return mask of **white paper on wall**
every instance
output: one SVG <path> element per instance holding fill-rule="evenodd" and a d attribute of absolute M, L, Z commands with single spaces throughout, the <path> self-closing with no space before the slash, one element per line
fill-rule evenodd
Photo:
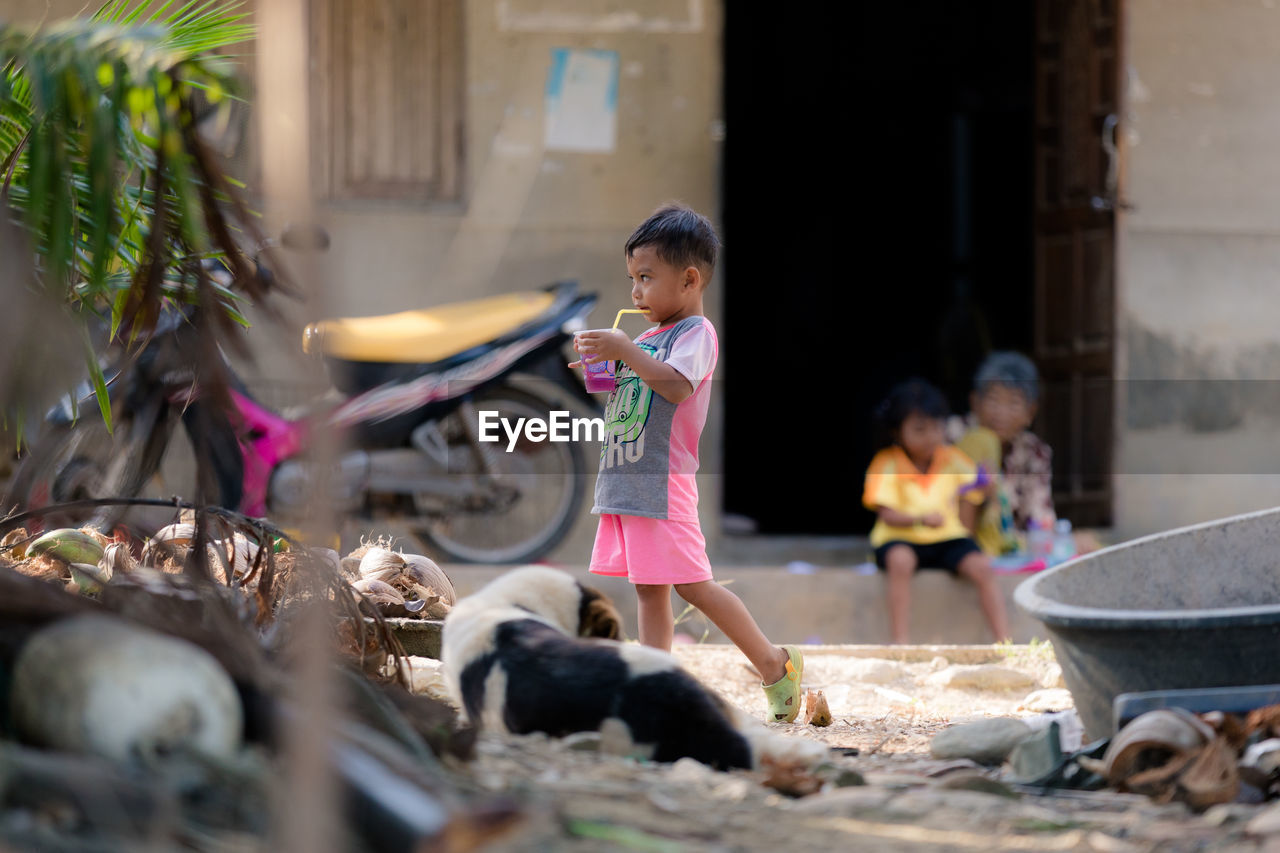
<path fill-rule="evenodd" d="M 553 49 L 546 90 L 544 146 L 548 150 L 607 153 L 616 150 L 616 111 L 619 70 L 619 58 L 616 51 L 563 48 Z"/>

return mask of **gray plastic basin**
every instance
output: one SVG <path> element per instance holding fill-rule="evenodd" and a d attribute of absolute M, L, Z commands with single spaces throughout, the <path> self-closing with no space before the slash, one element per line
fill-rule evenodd
<path fill-rule="evenodd" d="M 1095 739 L 1112 735 L 1112 703 L 1119 693 L 1151 690 L 1238 686 L 1280 683 L 1280 509 L 1270 509 L 1152 535 L 1095 552 L 1035 575 L 1016 587 L 1015 603 L 1044 625 L 1088 736 Z"/>

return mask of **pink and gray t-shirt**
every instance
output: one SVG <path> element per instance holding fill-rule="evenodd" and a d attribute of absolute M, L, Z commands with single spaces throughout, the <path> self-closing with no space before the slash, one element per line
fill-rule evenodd
<path fill-rule="evenodd" d="M 617 382 L 607 401 L 605 417 L 606 429 L 592 513 L 628 515 L 680 521 L 698 521 L 696 474 L 698 467 L 698 442 L 707 417 L 711 388 L 709 379 L 718 355 L 718 343 L 713 324 L 703 316 L 691 316 L 668 326 L 649 330 L 635 339 L 635 343 L 655 358 L 670 365 L 689 380 L 695 392 L 677 406 L 652 391 L 623 361 L 617 364 Z"/>

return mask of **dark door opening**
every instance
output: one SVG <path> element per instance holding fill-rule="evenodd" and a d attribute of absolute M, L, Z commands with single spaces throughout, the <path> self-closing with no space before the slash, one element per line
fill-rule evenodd
<path fill-rule="evenodd" d="M 1033 266 L 1033 135 L 1035 4 L 993 4 L 967 0 L 927 0 L 921 3 L 839 4 L 822 8 L 774 6 L 765 14 L 754 6 L 725 3 L 726 136 L 723 183 L 725 358 L 724 511 L 751 519 L 760 534 L 862 534 L 874 520 L 861 506 L 862 479 L 873 452 L 872 411 L 893 382 L 919 375 L 942 386 L 957 413 L 966 410 L 972 372 L 987 350 L 1011 348 L 1030 353 L 1035 345 Z"/>

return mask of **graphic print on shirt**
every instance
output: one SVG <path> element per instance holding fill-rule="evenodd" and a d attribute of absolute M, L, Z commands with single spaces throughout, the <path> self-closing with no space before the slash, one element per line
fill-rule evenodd
<path fill-rule="evenodd" d="M 605 421 L 605 439 L 601 452 L 601 466 L 609 469 L 625 462 L 637 462 L 644 457 L 644 429 L 650 413 L 653 392 L 624 361 L 617 363 L 615 389 L 611 393 L 606 406 Z M 638 343 L 639 347 L 647 354 L 662 361 L 666 352 L 644 343 Z"/>

